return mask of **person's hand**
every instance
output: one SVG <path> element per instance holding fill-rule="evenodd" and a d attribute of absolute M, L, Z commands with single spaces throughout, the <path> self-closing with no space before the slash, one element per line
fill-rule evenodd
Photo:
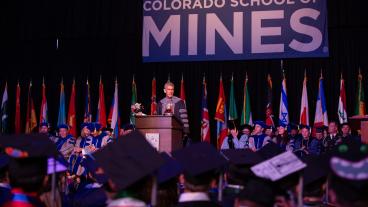
<path fill-rule="evenodd" d="M 77 153 L 81 153 L 82 152 L 82 148 L 76 147 L 74 147 L 74 152 Z"/>

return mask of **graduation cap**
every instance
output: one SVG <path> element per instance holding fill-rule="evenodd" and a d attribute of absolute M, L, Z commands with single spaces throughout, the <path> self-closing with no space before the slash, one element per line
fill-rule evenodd
<path fill-rule="evenodd" d="M 47 122 L 41 122 L 39 125 L 39 127 L 43 127 L 44 126 L 49 127 L 49 123 Z"/>
<path fill-rule="evenodd" d="M 9 156 L 8 156 L 5 154 L 0 154 L 0 169 L 6 167 L 9 163 Z"/>
<path fill-rule="evenodd" d="M 267 180 L 261 179 L 251 179 L 244 187 L 244 188 L 237 197 L 240 203 L 244 202 L 245 201 L 250 201 L 255 203 L 261 206 L 267 207 L 271 207 L 274 206 L 275 200 L 275 192 L 274 190 L 271 182 Z"/>
<path fill-rule="evenodd" d="M 97 172 L 99 167 L 100 167 L 95 160 L 95 159 L 92 154 L 87 154 L 83 160 L 82 159 L 81 165 L 85 168 L 86 172 L 91 173 L 93 177 L 94 178 L 95 178 L 98 183 L 103 184 L 107 182 L 108 181 L 108 177 L 103 173 L 99 173 Z"/>
<path fill-rule="evenodd" d="M 118 190 L 124 189 L 134 184 L 138 181 L 153 173 L 156 170 L 162 165 L 163 161 L 158 152 L 149 144 L 141 133 L 135 131 L 125 136 L 124 139 L 119 139 L 111 145 L 108 145 L 93 154 L 98 165 L 100 165 L 106 174 L 113 182 Z"/>
<path fill-rule="evenodd" d="M 256 152 L 262 159 L 263 157 L 263 161 L 266 160 L 267 160 L 280 154 L 284 152 L 278 145 L 272 142 L 270 142 Z"/>
<path fill-rule="evenodd" d="M 282 127 L 286 129 L 287 127 L 288 129 L 288 125 L 286 123 L 282 122 L 278 124 L 277 127 Z"/>
<path fill-rule="evenodd" d="M 328 172 L 329 174 L 329 169 L 328 164 L 329 166 L 329 160 L 328 156 L 323 155 L 319 156 L 311 155 L 307 155 L 303 157 L 302 158 L 303 162 L 305 162 L 307 166 L 304 170 L 303 174 L 304 184 L 306 186 L 322 178 L 327 178 Z"/>
<path fill-rule="evenodd" d="M 240 126 L 240 131 L 244 131 L 242 130 L 247 129 L 251 131 L 252 131 L 253 127 L 251 125 L 245 124 Z"/>
<path fill-rule="evenodd" d="M 262 121 L 254 121 L 254 126 L 258 125 L 262 127 L 262 128 L 266 128 L 268 126 Z"/>
<path fill-rule="evenodd" d="M 289 131 L 294 130 L 298 130 L 299 128 L 297 127 L 299 126 L 293 123 L 291 123 L 288 125 L 288 129 Z"/>
<path fill-rule="evenodd" d="M 101 128 L 101 124 L 100 124 L 97 122 L 91 122 L 93 123 L 88 123 L 90 124 L 86 127 L 92 132 L 95 131 L 99 131 Z"/>
<path fill-rule="evenodd" d="M 57 129 L 62 129 L 63 128 L 69 130 L 69 126 L 66 124 L 61 124 L 57 126 Z"/>
<path fill-rule="evenodd" d="M 89 128 L 87 127 L 91 124 L 89 123 L 85 122 L 81 124 L 80 128 L 82 129 L 86 127 Z"/>
<path fill-rule="evenodd" d="M 257 164 L 263 161 L 263 158 L 257 153 L 249 149 L 229 149 L 227 150 L 222 150 L 221 152 L 222 154 L 228 161 L 229 162 L 236 165 L 252 165 Z"/>
<path fill-rule="evenodd" d="M 110 127 L 106 127 L 102 128 L 102 131 L 108 131 L 112 133 L 113 131 L 114 130 Z"/>
<path fill-rule="evenodd" d="M 305 129 L 310 130 L 310 126 L 306 125 L 299 125 L 299 129 Z"/>
<path fill-rule="evenodd" d="M 320 127 L 319 127 L 317 128 L 316 129 L 316 133 L 323 133 L 324 132 L 324 128 Z"/>
<path fill-rule="evenodd" d="M 159 168 L 157 175 L 157 180 L 159 184 L 162 183 L 163 183 L 177 176 L 181 173 L 182 173 L 183 169 L 179 162 L 174 159 L 169 155 L 165 152 L 160 153 L 160 155 L 163 159 L 164 160 L 164 164 Z"/>

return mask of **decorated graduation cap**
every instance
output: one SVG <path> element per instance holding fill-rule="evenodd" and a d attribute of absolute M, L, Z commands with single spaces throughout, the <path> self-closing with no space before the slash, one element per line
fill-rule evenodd
<path fill-rule="evenodd" d="M 163 164 L 163 160 L 157 151 L 149 144 L 141 133 L 135 131 L 125 136 L 124 139 L 119 139 L 112 145 L 108 145 L 93 154 L 97 163 L 111 180 L 118 190 L 125 189 L 151 174 L 155 171 Z"/>
<path fill-rule="evenodd" d="M 174 178 L 180 174 L 181 172 L 182 174 L 183 169 L 179 162 L 174 159 L 169 155 L 165 152 L 163 152 L 159 154 L 163 159 L 164 160 L 164 164 L 160 167 L 157 173 L 157 180 L 159 184 L 168 181 L 173 178 Z"/>
<path fill-rule="evenodd" d="M 268 126 L 262 121 L 254 121 L 254 126 L 258 125 L 262 127 L 262 128 L 266 128 Z"/>

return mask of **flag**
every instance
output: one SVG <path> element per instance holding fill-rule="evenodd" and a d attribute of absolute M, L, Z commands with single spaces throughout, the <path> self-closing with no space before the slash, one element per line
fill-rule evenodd
<path fill-rule="evenodd" d="M 85 104 L 84 121 L 85 123 L 89 123 L 92 122 L 91 104 L 90 101 L 91 103 L 90 94 L 90 88 L 88 79 L 87 78 L 86 85 L 86 91 Z"/>
<path fill-rule="evenodd" d="M 207 106 L 207 86 L 206 82 L 205 77 L 203 77 L 202 90 L 202 112 L 201 131 L 201 141 L 207 142 L 210 143 L 210 127 L 209 118 L 209 114 Z"/>
<path fill-rule="evenodd" d="M 75 79 L 73 79 L 73 81 L 72 85 L 70 98 L 69 102 L 68 115 L 68 124 L 70 128 L 69 133 L 75 137 L 79 136 L 78 135 L 77 133 L 76 118 L 76 111 L 75 104 L 76 92 L 75 83 Z"/>
<path fill-rule="evenodd" d="M 220 149 L 223 141 L 227 135 L 227 130 L 228 132 L 227 125 L 227 121 L 226 116 L 227 118 L 226 105 L 226 100 L 223 85 L 222 76 L 220 77 L 219 90 L 219 95 L 216 108 L 215 119 L 217 122 L 217 145 L 218 149 Z"/>
<path fill-rule="evenodd" d="M 300 115 L 300 119 L 299 123 L 303 125 L 308 125 L 308 127 L 310 123 L 309 120 L 309 108 L 308 103 L 307 86 L 307 79 L 306 72 L 305 72 L 303 84 L 302 94 L 301 103 Z"/>
<path fill-rule="evenodd" d="M 27 107 L 26 122 L 25 133 L 29 133 L 33 132 L 34 128 L 38 127 L 37 126 L 37 121 L 35 109 L 31 93 L 32 86 L 32 82 L 30 82 L 28 94 Z"/>
<path fill-rule="evenodd" d="M 266 117 L 266 121 L 265 119 L 266 125 L 270 126 L 274 126 L 273 116 L 272 101 L 273 96 L 272 93 L 272 80 L 270 74 L 268 74 L 267 79 L 267 96 L 266 113 L 265 111 Z"/>
<path fill-rule="evenodd" d="M 287 98 L 286 81 L 285 74 L 282 81 L 281 94 L 280 99 L 279 116 L 279 123 L 285 124 L 288 125 L 289 123 L 288 105 Z"/>
<path fill-rule="evenodd" d="M 186 103 L 185 89 L 183 75 L 182 73 L 181 83 L 180 94 L 180 100 L 181 98 L 184 102 L 185 105 Z"/>
<path fill-rule="evenodd" d="M 230 98 L 229 113 L 229 117 L 228 119 L 232 121 L 237 119 L 238 118 L 237 111 L 236 102 L 234 92 L 234 82 L 233 75 L 231 79 L 230 92 Z"/>
<path fill-rule="evenodd" d="M 156 81 L 155 77 L 153 77 L 152 82 L 152 91 L 151 95 L 152 93 L 151 98 L 151 115 L 156 115 L 157 113 L 157 109 L 156 94 Z"/>
<path fill-rule="evenodd" d="M 47 117 L 48 109 L 46 95 L 46 88 L 45 83 L 43 78 L 42 89 L 42 99 L 40 111 L 40 120 L 39 118 L 40 123 L 47 123 L 48 121 L 48 115 Z"/>
<path fill-rule="evenodd" d="M 99 92 L 99 98 L 97 111 L 96 116 L 96 122 L 100 123 L 102 127 L 106 127 L 106 111 L 105 102 L 104 93 L 104 89 L 101 76 L 100 75 Z"/>
<path fill-rule="evenodd" d="M 137 90 L 134 76 L 133 74 L 132 84 L 132 88 L 131 105 L 130 122 L 131 124 L 135 124 L 135 117 L 134 113 L 133 109 L 134 111 L 134 106 L 137 102 Z"/>
<path fill-rule="evenodd" d="M 114 95 L 111 108 L 110 109 L 109 120 L 111 120 L 111 127 L 113 130 L 113 137 L 116 138 L 119 136 L 119 120 L 118 103 L 118 84 L 116 79 L 115 84 L 115 88 Z"/>
<path fill-rule="evenodd" d="M 247 74 L 244 83 L 244 89 L 243 94 L 244 92 L 243 105 L 243 109 L 241 119 L 241 125 L 247 124 L 249 125 L 253 125 L 252 116 L 250 100 L 250 96 L 248 90 L 248 76 Z"/>
<path fill-rule="evenodd" d="M 366 114 L 365 103 L 364 91 L 363 82 L 362 78 L 363 78 L 359 68 L 358 80 L 357 91 L 356 102 L 355 111 L 355 115 L 364 115 Z"/>
<path fill-rule="evenodd" d="M 17 83 L 16 92 L 16 103 L 15 120 L 15 132 L 16 134 L 20 134 L 21 132 L 21 117 L 20 112 L 21 114 L 20 107 L 20 94 L 21 90 L 19 82 Z"/>
<path fill-rule="evenodd" d="M 65 99 L 64 86 L 63 81 L 62 79 L 60 86 L 60 90 L 59 105 L 59 109 L 57 125 L 66 124 L 65 109 Z"/>
<path fill-rule="evenodd" d="M 319 85 L 318 94 L 317 98 L 315 115 L 314 122 L 314 128 L 316 128 L 324 126 L 328 126 L 328 118 L 327 114 L 326 101 L 324 93 L 323 82 L 322 72 L 321 71 L 321 76 L 319 80 Z"/>
<path fill-rule="evenodd" d="M 1 110 L 1 133 L 3 134 L 8 132 L 8 114 L 7 110 L 8 106 L 8 95 L 7 88 L 7 84 L 6 82 L 5 86 L 2 99 Z"/>
<path fill-rule="evenodd" d="M 338 108 L 338 115 L 340 124 L 345 123 L 349 120 L 347 120 L 346 103 L 346 96 L 344 80 L 341 73 L 340 88 L 340 92 Z"/>

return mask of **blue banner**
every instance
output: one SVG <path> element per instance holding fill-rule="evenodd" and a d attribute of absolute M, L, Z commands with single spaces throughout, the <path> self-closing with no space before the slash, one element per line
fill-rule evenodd
<path fill-rule="evenodd" d="M 179 61 L 237 60 L 282 58 L 325 57 L 329 55 L 328 41 L 326 0 L 143 0 L 143 19 L 142 54 L 144 62 Z"/>

